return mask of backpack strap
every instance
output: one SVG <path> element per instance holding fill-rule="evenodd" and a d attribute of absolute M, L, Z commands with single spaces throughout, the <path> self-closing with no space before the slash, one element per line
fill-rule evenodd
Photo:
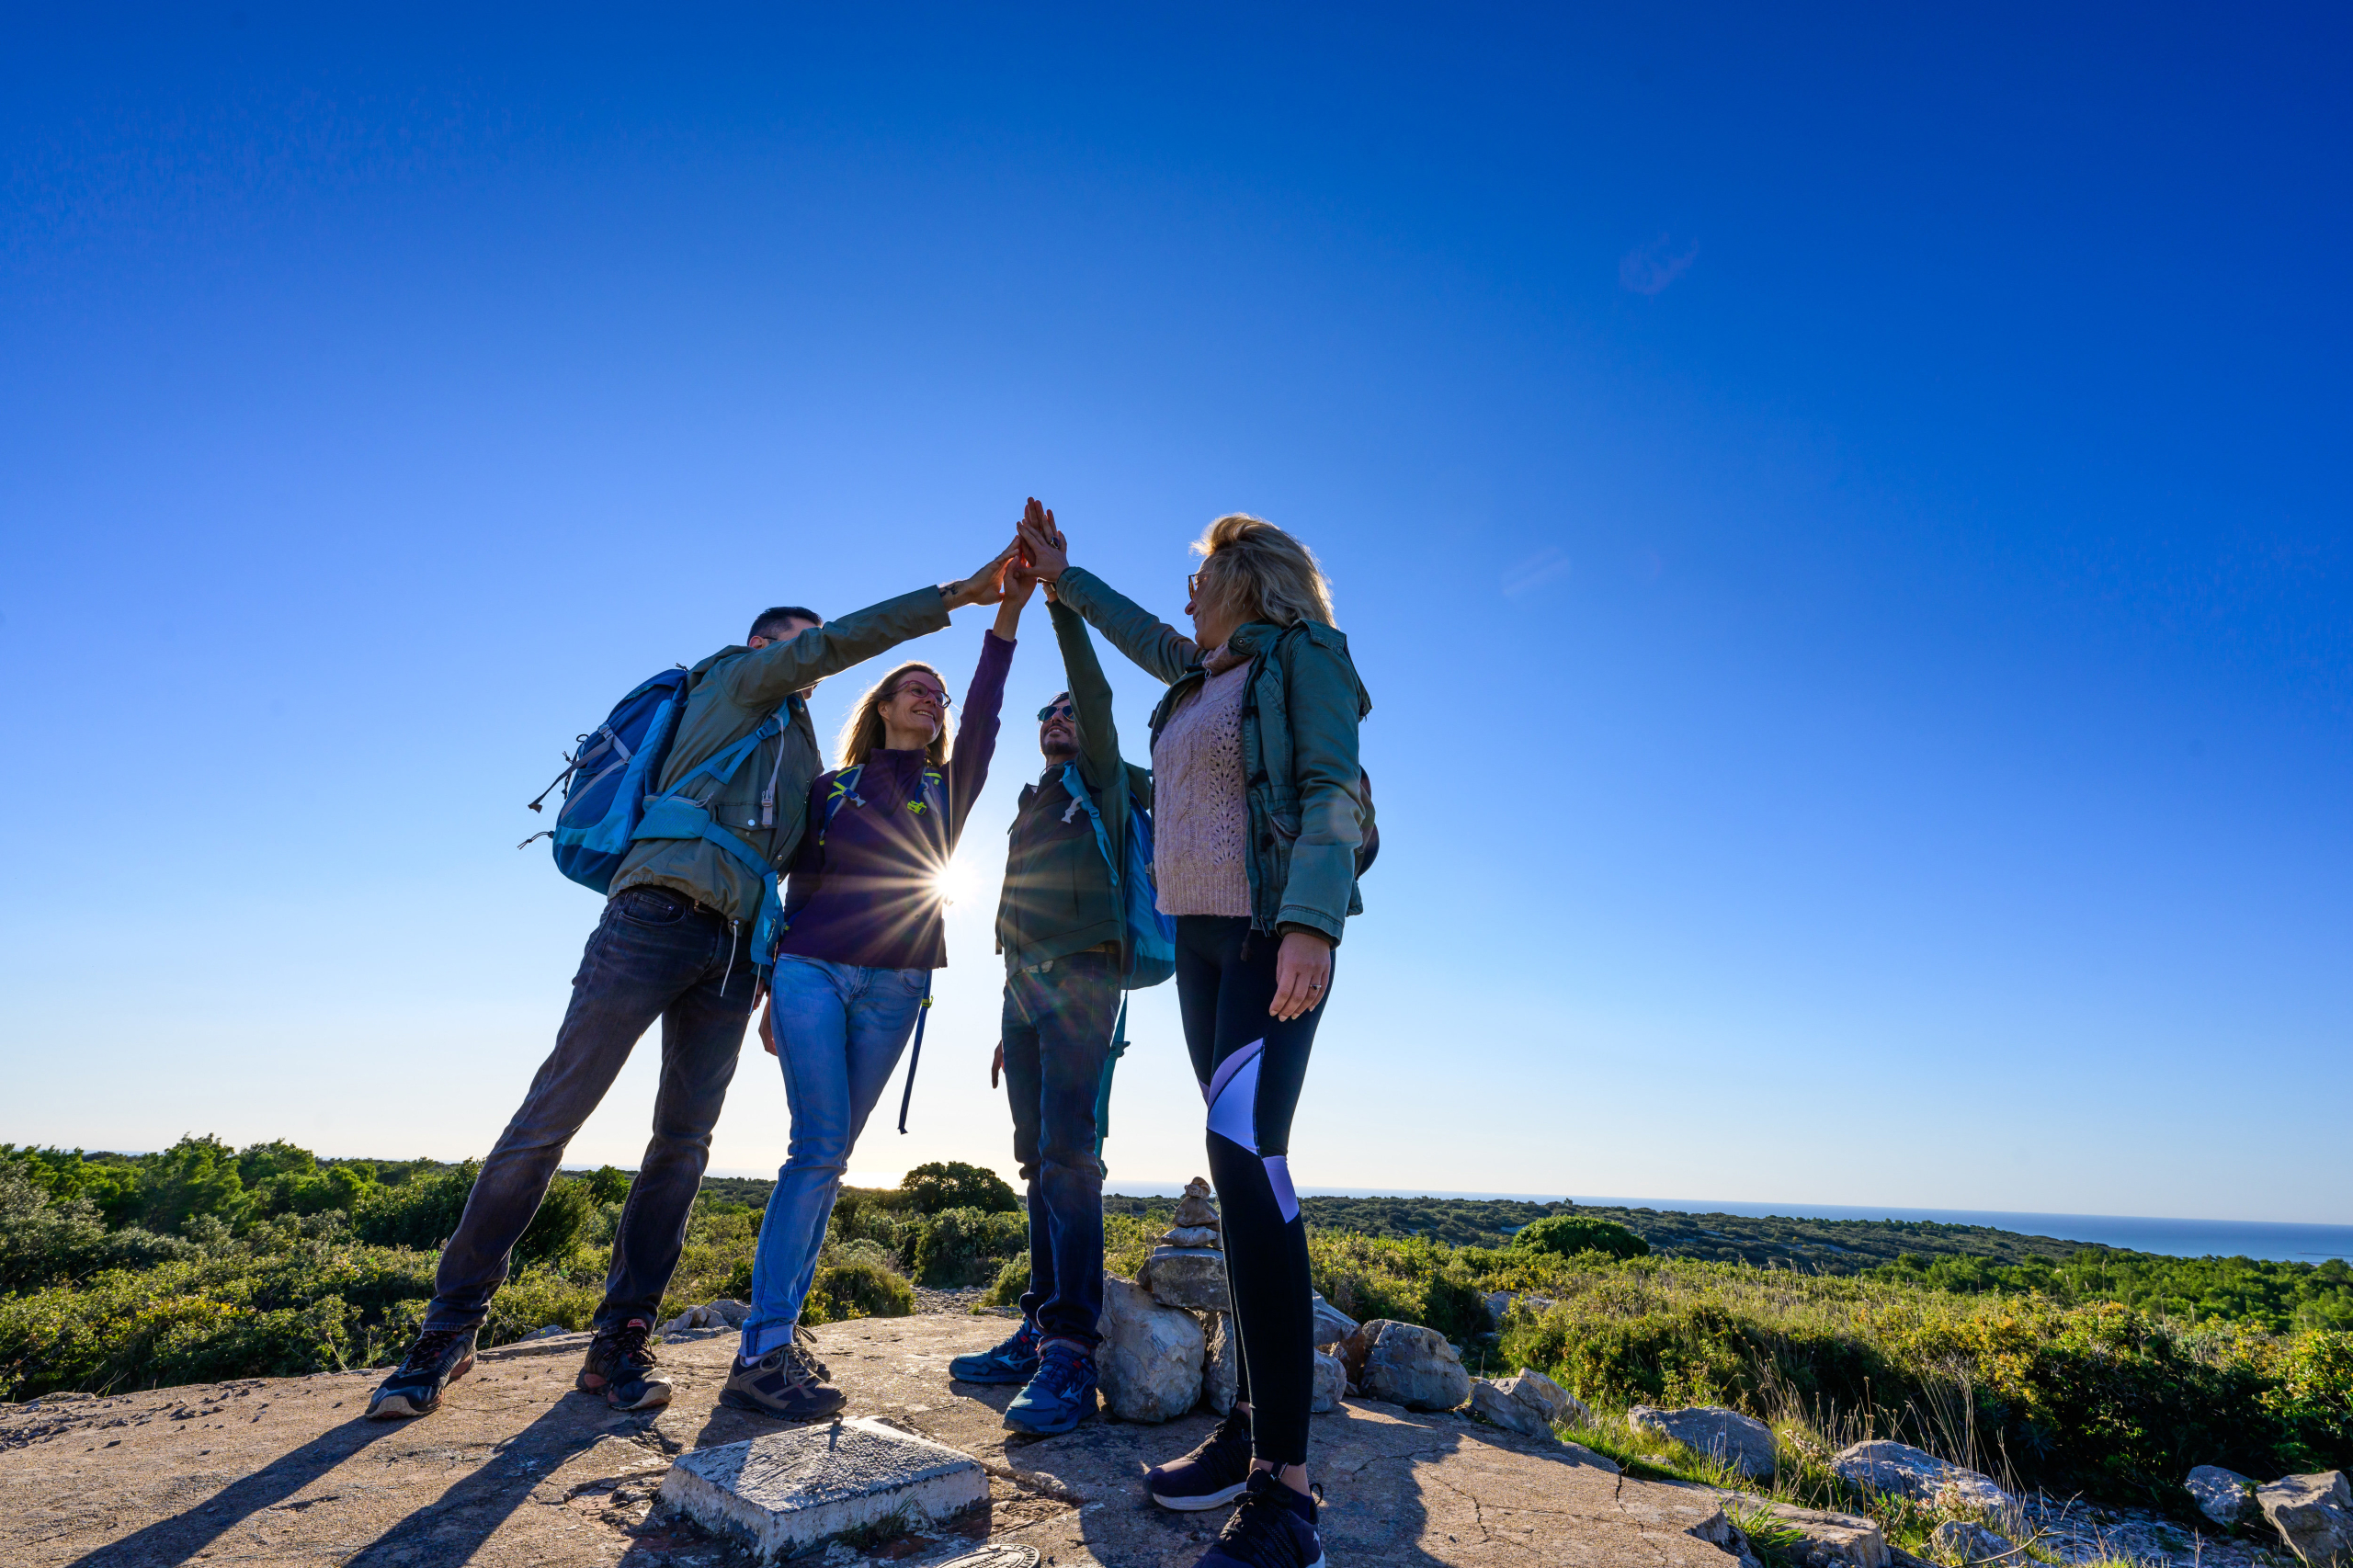
<path fill-rule="evenodd" d="M 1120 884 L 1120 868 L 1108 843 L 1107 830 L 1102 817 L 1080 777 L 1076 761 L 1065 763 L 1061 779 L 1074 802 L 1086 812 L 1091 822 L 1096 841 L 1108 867 L 1112 886 L 1117 889 Z"/>

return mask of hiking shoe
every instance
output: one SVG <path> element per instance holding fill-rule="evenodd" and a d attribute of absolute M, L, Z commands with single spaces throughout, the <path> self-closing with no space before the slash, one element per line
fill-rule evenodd
<path fill-rule="evenodd" d="M 720 1402 L 731 1407 L 792 1421 L 814 1421 L 835 1415 L 847 1403 L 847 1393 L 824 1381 L 829 1374 L 824 1364 L 805 1348 L 806 1330 L 796 1327 L 795 1338 L 756 1359 L 734 1358 Z"/>
<path fill-rule="evenodd" d="M 643 1320 L 633 1318 L 619 1325 L 597 1329 L 575 1384 L 583 1391 L 602 1393 L 609 1405 L 618 1410 L 631 1411 L 665 1405 L 672 1398 L 673 1387 L 667 1380 L 653 1375 L 657 1361 L 649 1339 L 652 1326 Z"/>
<path fill-rule="evenodd" d="M 1230 1412 L 1207 1438 L 1188 1455 L 1146 1471 L 1148 1494 L 1162 1506 L 1181 1511 L 1195 1511 L 1225 1505 L 1243 1494 L 1249 1480 L 1252 1459 L 1251 1417 L 1245 1411 Z"/>
<path fill-rule="evenodd" d="M 372 1394 L 366 1415 L 371 1418 L 414 1417 L 431 1413 L 438 1407 L 447 1386 L 470 1370 L 474 1361 L 476 1329 L 427 1330 L 419 1334 L 401 1365 Z"/>
<path fill-rule="evenodd" d="M 990 1351 L 958 1356 L 949 1364 L 951 1380 L 984 1384 L 1018 1384 L 1028 1382 L 1038 1371 L 1040 1359 L 1040 1337 L 1034 1324 L 1026 1320 L 1014 1335 Z"/>
<path fill-rule="evenodd" d="M 1316 1527 L 1319 1496 L 1304 1495 L 1281 1483 L 1270 1471 L 1252 1474 L 1240 1505 L 1227 1521 L 1219 1538 L 1198 1562 L 1195 1568 L 1324 1568 L 1325 1559 Z"/>
<path fill-rule="evenodd" d="M 1097 1411 L 1097 1369 L 1092 1353 L 1070 1341 L 1057 1339 L 1043 1346 L 1038 1371 L 1005 1412 L 1002 1424 L 1009 1429 L 1042 1436 L 1067 1432 Z"/>

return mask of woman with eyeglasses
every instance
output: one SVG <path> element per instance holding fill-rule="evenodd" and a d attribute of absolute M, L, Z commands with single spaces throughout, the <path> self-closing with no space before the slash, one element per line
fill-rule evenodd
<path fill-rule="evenodd" d="M 792 1420 L 832 1415 L 847 1400 L 808 1350 L 799 1322 L 851 1151 L 927 1005 L 933 970 L 945 966 L 942 881 L 970 811 L 987 779 L 1017 621 L 1036 580 L 1009 574 L 993 631 L 986 632 L 950 754 L 947 727 L 950 701 L 940 672 L 922 662 L 901 665 L 858 702 L 838 741 L 839 767 L 816 777 L 807 799 L 808 825 L 790 871 L 761 1038 L 781 1063 L 791 1114 L 788 1156 L 766 1210 L 755 1258 L 751 1309 L 722 1403 Z"/>
<path fill-rule="evenodd" d="M 1158 908 L 1176 917 L 1176 977 L 1183 1029 L 1207 1108 L 1208 1160 L 1220 1201 L 1242 1377 L 1234 1410 L 1197 1450 L 1146 1473 L 1147 1491 L 1161 1506 L 1188 1511 L 1242 1500 L 1200 1568 L 1310 1568 L 1323 1559 L 1306 1462 L 1313 1351 L 1308 1249 L 1287 1158 L 1290 1131 L 1347 917 L 1362 911 L 1356 882 L 1370 826 L 1370 805 L 1358 759 L 1358 725 L 1370 705 L 1334 619 L 1328 584 L 1309 548 L 1271 523 L 1242 514 L 1216 518 L 1193 548 L 1203 562 L 1188 584 L 1188 638 L 1068 562 L 1066 541 L 1050 514 L 1031 510 L 1020 530 L 1029 570 L 1138 665 L 1170 686 L 1151 719 Z"/>

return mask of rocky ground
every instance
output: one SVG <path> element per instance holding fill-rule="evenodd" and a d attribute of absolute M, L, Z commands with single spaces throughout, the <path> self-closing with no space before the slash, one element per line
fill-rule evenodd
<path fill-rule="evenodd" d="M 760 1418 L 714 1407 L 734 1336 L 715 1330 L 664 1350 L 679 1395 L 666 1411 L 624 1416 L 571 1388 L 584 1338 L 551 1337 L 486 1352 L 439 1414 L 413 1423 L 369 1423 L 360 1415 L 376 1372 L 238 1381 L 102 1398 L 65 1396 L 0 1410 L 0 1561 L 30 1568 L 156 1568 L 192 1562 L 357 1565 L 726 1568 L 740 1559 L 727 1545 L 667 1519 L 653 1498 L 673 1455 L 770 1429 Z M 1372 1401 L 1351 1400 L 1314 1422 L 1315 1465 L 1329 1492 L 1324 1534 L 1335 1561 L 1356 1568 L 1732 1567 L 1723 1511 L 1705 1491 L 1629 1479 L 1586 1450 Z M 1154 1426 L 1103 1420 L 1060 1437 L 1029 1440 L 1004 1431 L 998 1416 L 1015 1391 L 949 1385 L 947 1360 L 1002 1337 L 1002 1321 L 958 1312 L 826 1325 L 816 1334 L 855 1414 L 878 1416 L 975 1456 L 993 1479 L 989 1506 L 955 1532 L 830 1549 L 827 1568 L 870 1559 L 924 1568 L 990 1540 L 1032 1544 L 1053 1568 L 1189 1568 L 1222 1517 L 1170 1515 L 1145 1503 L 1136 1483 L 1143 1467 L 1192 1447 L 1209 1427 L 1199 1414 Z"/>

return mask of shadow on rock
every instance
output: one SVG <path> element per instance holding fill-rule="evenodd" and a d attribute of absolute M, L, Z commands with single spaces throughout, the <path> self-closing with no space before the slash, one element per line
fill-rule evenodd
<path fill-rule="evenodd" d="M 589 1394 L 570 1393 L 498 1449 L 489 1460 L 449 1488 L 438 1500 L 411 1513 L 347 1560 L 345 1568 L 388 1568 L 394 1563 L 467 1562 L 499 1527 L 528 1501 L 550 1473 L 609 1434 L 603 1402 Z"/>
<path fill-rule="evenodd" d="M 152 1525 L 78 1558 L 68 1568 L 135 1568 L 185 1562 L 239 1524 L 278 1505 L 378 1440 L 399 1429 L 396 1423 L 372 1421 L 358 1415 L 224 1488 L 205 1503 Z"/>

